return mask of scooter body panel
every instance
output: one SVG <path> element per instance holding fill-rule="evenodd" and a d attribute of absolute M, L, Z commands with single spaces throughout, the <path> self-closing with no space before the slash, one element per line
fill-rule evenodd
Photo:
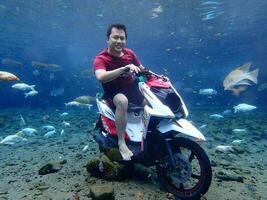
<path fill-rule="evenodd" d="M 204 141 L 206 140 L 203 134 L 192 124 L 188 121 L 188 120 L 180 118 L 182 119 L 174 120 L 162 120 L 159 124 L 157 128 L 157 130 L 161 132 L 162 133 L 166 133 L 171 131 L 175 131 L 192 137 L 195 138 L 200 141 Z"/>

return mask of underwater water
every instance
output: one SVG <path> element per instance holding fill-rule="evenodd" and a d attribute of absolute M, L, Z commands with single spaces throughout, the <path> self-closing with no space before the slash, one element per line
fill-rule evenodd
<path fill-rule="evenodd" d="M 182 97 L 190 113 L 189 117 L 204 134 L 207 140 L 202 146 L 207 152 L 212 163 L 214 178 L 210 189 L 205 198 L 210 199 L 264 199 L 267 195 L 264 189 L 266 185 L 266 146 L 267 74 L 267 1 L 254 0 L 250 1 L 237 0 L 231 1 L 155 0 L 115 0 L 97 1 L 76 0 L 0 0 L 0 71 L 5 71 L 16 75 L 21 81 L 0 81 L 0 139 L 18 132 L 23 128 L 30 127 L 38 131 L 32 136 L 28 136 L 28 141 L 18 145 L 0 145 L 0 199 L 67 199 L 68 194 L 74 192 L 79 193 L 81 199 L 88 199 L 88 185 L 95 183 L 110 183 L 100 179 L 88 179 L 88 174 L 83 167 L 89 159 L 99 154 L 97 146 L 93 140 L 91 132 L 97 119 L 97 106 L 81 108 L 69 107 L 64 105 L 80 96 L 94 96 L 102 90 L 93 73 L 92 64 L 95 57 L 101 50 L 107 47 L 106 38 L 106 27 L 112 23 L 124 23 L 128 32 L 127 47 L 133 49 L 144 66 L 159 74 L 167 75 Z M 114 199 L 171 199 L 157 181 L 158 180 L 131 180 L 123 182 L 112 182 L 116 194 Z M 250 85 L 238 96 L 233 95 L 231 91 L 224 90 L 223 81 L 230 72 L 247 62 L 251 62 L 251 70 L 259 69 L 257 82 Z M 47 160 L 68 160 L 60 172 L 43 176 L 38 176 L 38 171 Z M 233 154 L 215 152 L 216 145 L 232 145 L 233 140 L 241 140 Z M 25 98 L 26 91 L 11 88 L 15 83 L 24 83 L 35 86 L 36 94 Z M 234 113 L 233 107 L 242 103 L 258 107 L 246 113 Z M 32 64 L 36 63 L 55 64 L 60 70 L 37 68 Z M 216 89 L 217 95 L 201 95 L 199 90 L 208 88 Z M 47 132 L 43 126 L 52 125 L 56 130 L 53 136 L 43 137 Z M 222 179 L 225 174 L 242 177 L 242 181 Z M 90 146 L 88 150 L 82 151 L 86 144 Z M 224 118 L 211 117 L 215 114 L 220 115 Z"/>

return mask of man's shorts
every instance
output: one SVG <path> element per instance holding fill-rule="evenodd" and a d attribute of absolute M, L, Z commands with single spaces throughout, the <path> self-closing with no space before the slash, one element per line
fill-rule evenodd
<path fill-rule="evenodd" d="M 128 101 L 129 102 L 137 105 L 141 105 L 143 102 L 144 98 L 140 91 L 139 90 L 137 81 L 136 83 L 135 81 L 132 85 L 126 88 L 116 90 L 112 90 L 104 93 L 103 98 L 104 99 L 111 99 L 113 101 L 114 96 L 118 94 L 118 93 L 122 93 L 123 94 L 127 97 Z"/>

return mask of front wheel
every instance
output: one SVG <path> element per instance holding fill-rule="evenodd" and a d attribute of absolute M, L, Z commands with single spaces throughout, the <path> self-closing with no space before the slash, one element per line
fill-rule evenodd
<path fill-rule="evenodd" d="M 174 195 L 178 198 L 186 200 L 191 200 L 198 199 L 205 194 L 208 190 L 211 183 L 212 177 L 212 172 L 210 162 L 208 157 L 203 149 L 195 142 L 186 138 L 176 137 L 170 141 L 170 146 L 172 150 L 173 155 L 173 159 L 171 162 L 170 156 L 166 153 L 161 152 L 158 162 L 156 166 L 157 171 L 159 179 L 163 186 L 166 190 Z"/>

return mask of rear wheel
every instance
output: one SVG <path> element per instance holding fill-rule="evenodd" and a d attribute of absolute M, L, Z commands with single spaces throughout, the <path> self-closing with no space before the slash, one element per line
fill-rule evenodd
<path fill-rule="evenodd" d="M 160 181 L 166 190 L 181 199 L 189 200 L 198 199 L 205 194 L 208 190 L 211 183 L 212 177 L 212 172 L 210 162 L 208 157 L 203 149 L 195 142 L 189 139 L 185 138 L 174 138 L 170 143 L 173 153 L 175 166 L 174 167 L 171 161 L 170 156 L 165 153 L 161 153 L 159 160 L 156 166 L 157 171 Z"/>

